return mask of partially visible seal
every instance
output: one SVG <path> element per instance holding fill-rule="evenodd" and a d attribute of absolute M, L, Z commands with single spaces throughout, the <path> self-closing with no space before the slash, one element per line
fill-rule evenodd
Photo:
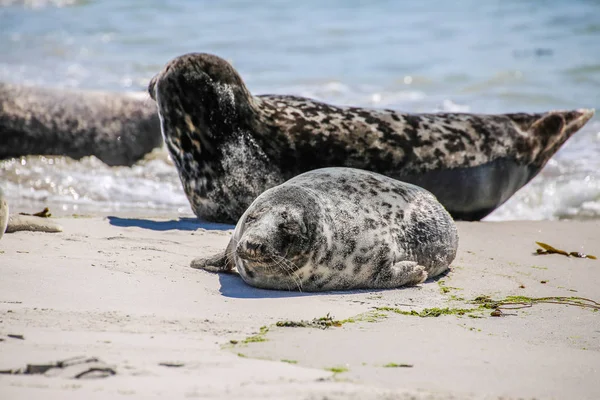
<path fill-rule="evenodd" d="M 158 105 L 164 139 L 177 168 L 186 194 L 194 212 L 201 219 L 234 223 L 254 199 L 265 190 L 303 172 L 321 167 L 344 166 L 370 170 L 421 186 L 432 192 L 456 219 L 480 220 L 503 203 L 537 174 L 563 143 L 592 117 L 594 110 L 558 111 L 535 114 L 484 115 L 443 113 L 437 114 L 409 114 L 388 110 L 373 110 L 354 107 L 339 107 L 299 97 L 270 95 L 252 96 L 234 68 L 224 60 L 213 55 L 193 53 L 181 56 L 168 63 L 150 82 L 148 91 Z"/>
<path fill-rule="evenodd" d="M 62 227 L 59 225 L 47 219 L 29 215 L 18 215 L 10 216 L 8 203 L 1 188 L 0 189 L 0 240 L 4 233 L 11 233 L 19 231 L 59 232 L 62 232 Z"/>
<path fill-rule="evenodd" d="M 0 188 L 0 239 L 1 239 L 7 227 L 9 216 L 9 208 L 8 203 L 5 197 L 1 187 Z"/>
<path fill-rule="evenodd" d="M 93 155 L 109 165 L 132 165 L 162 143 L 159 120 L 154 103 L 143 96 L 128 94 L 34 87 L 0 82 L 0 159 L 30 155 L 62 155 L 77 159 L 87 156 Z"/>
<path fill-rule="evenodd" d="M 420 283 L 445 271 L 455 257 L 458 245 L 458 234 L 453 219 L 432 194 L 422 188 L 374 173 L 350 168 L 326 168 L 305 173 L 266 191 L 257 198 L 239 220 L 226 251 L 207 259 L 201 258 L 192 261 L 192 267 L 217 272 L 229 271 L 235 267 L 244 281 L 253 286 L 270 289 L 312 291 L 358 289 L 393 288 Z"/>

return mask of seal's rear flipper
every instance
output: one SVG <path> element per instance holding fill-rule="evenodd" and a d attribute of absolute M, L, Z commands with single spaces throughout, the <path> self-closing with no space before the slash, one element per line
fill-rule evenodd
<path fill-rule="evenodd" d="M 528 139 L 529 152 L 522 152 L 528 156 L 521 161 L 536 167 L 536 174 L 546 163 L 572 135 L 582 128 L 593 116 L 596 110 L 592 109 L 579 109 L 577 110 L 560 110 L 537 114 L 506 114 L 510 119 L 518 125 Z"/>
<path fill-rule="evenodd" d="M 227 258 L 227 250 L 210 257 L 202 257 L 196 258 L 192 261 L 190 265 L 192 268 L 205 270 L 206 271 L 218 273 L 219 272 L 232 272 L 234 266 L 232 261 Z"/>
<path fill-rule="evenodd" d="M 377 277 L 373 283 L 373 288 L 398 288 L 404 286 L 413 286 L 423 282 L 427 279 L 428 275 L 425 267 L 413 261 L 400 261 L 388 266 L 389 270 L 378 271 Z"/>

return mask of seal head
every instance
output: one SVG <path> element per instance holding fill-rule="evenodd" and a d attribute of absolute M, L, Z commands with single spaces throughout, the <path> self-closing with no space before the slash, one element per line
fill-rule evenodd
<path fill-rule="evenodd" d="M 234 253 L 235 261 L 238 271 L 245 281 L 253 281 L 256 285 L 271 287 L 273 282 L 283 275 L 294 281 L 294 273 L 310 259 L 315 242 L 314 238 L 320 216 L 320 211 L 316 200 L 303 188 L 291 186 L 286 188 L 278 187 L 271 189 L 269 196 L 259 198 L 242 218 L 241 227 L 233 239 L 237 242 Z"/>
<path fill-rule="evenodd" d="M 229 63 L 213 55 L 195 53 L 179 57 L 170 63 L 151 80 L 148 89 L 150 95 L 158 104 L 162 132 L 168 150 L 177 168 L 185 192 L 196 215 L 203 219 L 233 223 L 241 216 L 248 206 L 261 192 L 282 182 L 281 172 L 269 160 L 251 133 L 253 116 L 256 112 L 254 99 L 237 73 Z"/>

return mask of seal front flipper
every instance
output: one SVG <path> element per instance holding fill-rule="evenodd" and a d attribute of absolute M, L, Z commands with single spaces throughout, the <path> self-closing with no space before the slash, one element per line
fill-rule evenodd
<path fill-rule="evenodd" d="M 428 275 L 424 267 L 413 261 L 401 261 L 392 264 L 384 270 L 379 272 L 375 280 L 375 285 L 372 287 L 383 288 L 396 288 L 404 286 L 413 286 L 423 282 L 426 280 Z"/>
<path fill-rule="evenodd" d="M 216 273 L 223 272 L 232 272 L 234 264 L 228 259 L 228 254 L 226 250 L 209 257 L 200 257 L 196 258 L 191 262 L 190 267 Z"/>
<path fill-rule="evenodd" d="M 225 273 L 232 273 L 234 268 L 233 255 L 233 241 L 231 240 L 225 250 L 209 257 L 199 257 L 192 260 L 190 267 L 216 273 L 222 272 Z"/>

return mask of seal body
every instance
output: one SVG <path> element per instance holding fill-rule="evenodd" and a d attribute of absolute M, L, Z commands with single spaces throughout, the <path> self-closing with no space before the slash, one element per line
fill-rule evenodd
<path fill-rule="evenodd" d="M 254 199 L 265 190 L 303 172 L 322 167 L 351 167 L 369 170 L 421 186 L 432 192 L 456 219 L 480 220 L 504 202 L 536 175 L 564 142 L 591 118 L 594 110 L 558 111 L 535 114 L 482 115 L 451 113 L 429 114 L 409 114 L 388 110 L 375 110 L 353 107 L 339 107 L 299 97 L 270 95 L 252 96 L 233 67 L 223 59 L 209 54 L 196 53 L 180 56 L 169 63 L 151 81 L 148 89 L 151 97 L 157 101 L 165 143 L 178 170 L 185 192 L 196 215 L 201 219 L 234 223 Z"/>
<path fill-rule="evenodd" d="M 0 188 L 0 239 L 1 239 L 7 228 L 9 217 L 9 208 L 8 203 L 4 194 L 1 187 Z"/>
<path fill-rule="evenodd" d="M 76 159 L 93 155 L 109 165 L 132 165 L 153 149 L 162 144 L 159 119 L 156 112 L 156 107 L 150 99 L 145 99 L 128 94 L 36 87 L 4 83 L 0 83 L 0 159 L 30 155 L 64 155 Z"/>
<path fill-rule="evenodd" d="M 458 245 L 457 229 L 450 215 L 431 193 L 419 187 L 371 172 L 348 168 L 325 168 L 302 174 L 261 194 L 240 218 L 228 247 L 224 252 L 208 259 L 197 259 L 192 262 L 192 267 L 215 271 L 226 271 L 235 268 L 246 283 L 260 288 L 309 291 L 338 290 L 368 288 L 391 288 L 417 284 L 446 270 L 455 257 Z"/>

